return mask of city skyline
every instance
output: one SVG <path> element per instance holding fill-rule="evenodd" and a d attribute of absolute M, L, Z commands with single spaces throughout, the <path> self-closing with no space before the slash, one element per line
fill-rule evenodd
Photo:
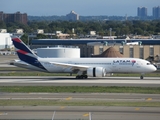
<path fill-rule="evenodd" d="M 28 1 L 26 0 L 13 0 L 15 1 L 10 4 L 10 0 L 1 0 L 0 9 L 0 11 L 2 11 L 5 13 L 15 13 L 18 11 L 20 11 L 22 13 L 27 13 L 28 15 L 35 16 L 50 16 L 55 15 L 60 16 L 68 14 L 72 10 L 73 10 L 78 14 L 81 16 L 97 16 L 101 15 L 114 16 L 126 16 L 124 15 L 131 16 L 137 16 L 137 8 L 140 7 L 146 7 L 148 12 L 148 16 L 152 16 L 152 11 L 153 7 L 158 6 L 160 5 L 159 0 L 140 0 L 142 1 L 137 0 L 131 1 L 133 0 L 118 0 L 120 1 L 114 0 L 99 0 L 101 1 L 95 0 L 96 1 L 90 0 L 44 0 L 46 1 L 42 0 L 41 1 L 37 0 Z"/>

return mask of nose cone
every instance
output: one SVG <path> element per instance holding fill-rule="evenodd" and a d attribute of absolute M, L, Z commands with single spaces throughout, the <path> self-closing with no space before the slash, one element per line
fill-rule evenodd
<path fill-rule="evenodd" d="M 156 71 L 157 69 L 158 68 L 153 65 L 153 71 Z"/>
<path fill-rule="evenodd" d="M 146 67 L 145 68 L 145 72 L 148 73 L 156 71 L 157 69 L 154 65 L 150 65 Z"/>
<path fill-rule="evenodd" d="M 153 72 L 157 70 L 157 69 L 153 64 L 151 68 L 150 67 L 151 72 Z"/>

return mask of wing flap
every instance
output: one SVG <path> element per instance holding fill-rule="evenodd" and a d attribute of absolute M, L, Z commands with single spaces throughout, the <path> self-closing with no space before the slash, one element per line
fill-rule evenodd
<path fill-rule="evenodd" d="M 90 67 L 88 66 L 78 65 L 74 64 L 62 63 L 53 62 L 49 62 L 50 64 L 54 64 L 54 65 L 58 66 L 69 69 L 73 71 L 77 70 L 76 71 L 78 70 L 81 71 L 85 71 Z"/>

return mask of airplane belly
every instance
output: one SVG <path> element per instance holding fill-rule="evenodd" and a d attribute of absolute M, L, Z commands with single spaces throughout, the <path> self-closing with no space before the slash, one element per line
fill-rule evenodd
<path fill-rule="evenodd" d="M 127 73 L 132 72 L 133 72 L 132 68 L 131 67 L 127 67 L 127 66 L 123 68 L 120 68 L 119 71 L 122 72 L 129 72 Z"/>
<path fill-rule="evenodd" d="M 128 67 L 128 71 L 132 73 L 141 73 L 142 71 L 141 67 L 139 66 L 131 66 L 133 67 Z"/>
<path fill-rule="evenodd" d="M 64 72 L 64 70 L 62 68 L 58 67 L 54 68 L 47 68 L 48 72 L 57 72 L 55 73 L 60 72 Z"/>
<path fill-rule="evenodd" d="M 145 70 L 142 70 L 140 66 L 123 66 L 125 67 L 120 66 L 120 67 L 117 66 L 113 68 L 114 71 L 118 73 L 141 73 L 143 71 Z"/>

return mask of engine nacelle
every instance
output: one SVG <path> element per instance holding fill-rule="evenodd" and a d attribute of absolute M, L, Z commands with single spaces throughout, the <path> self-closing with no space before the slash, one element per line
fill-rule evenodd
<path fill-rule="evenodd" d="M 102 67 L 90 67 L 92 68 L 88 68 L 87 71 L 87 75 L 91 77 L 105 77 L 106 73 L 106 69 Z"/>

